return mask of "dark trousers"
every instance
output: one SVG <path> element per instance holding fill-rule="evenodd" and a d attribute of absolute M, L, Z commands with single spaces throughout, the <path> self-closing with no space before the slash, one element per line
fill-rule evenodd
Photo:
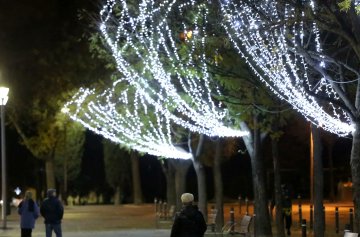
<path fill-rule="evenodd" d="M 22 228 L 21 231 L 21 237 L 31 237 L 32 231 L 32 229 L 30 229 Z"/>
<path fill-rule="evenodd" d="M 52 231 L 54 231 L 56 236 L 57 237 L 62 237 L 62 235 L 61 224 L 45 224 L 46 236 L 47 237 L 52 237 Z"/>

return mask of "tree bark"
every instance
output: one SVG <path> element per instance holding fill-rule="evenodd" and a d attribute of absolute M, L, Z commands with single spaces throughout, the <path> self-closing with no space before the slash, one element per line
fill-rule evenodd
<path fill-rule="evenodd" d="M 359 232 L 360 230 L 360 124 L 358 121 L 355 125 L 355 130 L 353 133 L 353 138 L 351 154 L 351 158 L 350 162 L 352 175 L 353 191 L 353 199 L 354 203 L 355 215 L 354 232 Z"/>
<path fill-rule="evenodd" d="M 311 125 L 311 129 L 314 145 L 314 174 L 314 236 L 319 237 L 324 237 L 324 219 L 323 200 L 323 191 L 324 187 L 323 176 L 322 148 L 320 133 L 320 130 L 313 125 Z"/>
<path fill-rule="evenodd" d="M 56 188 L 55 175 L 54 165 L 53 160 L 52 158 L 49 158 L 45 160 L 45 164 L 46 178 L 46 185 L 47 189 L 52 188 Z"/>
<path fill-rule="evenodd" d="M 331 202 L 334 202 L 335 200 L 335 186 L 334 175 L 333 158 L 333 148 L 334 142 L 332 139 L 332 142 L 329 142 L 327 147 L 328 149 L 329 168 L 330 190 L 330 198 Z"/>
<path fill-rule="evenodd" d="M 176 165 L 175 182 L 176 188 L 175 186 L 176 192 L 176 210 L 180 210 L 182 206 L 181 199 L 180 199 L 182 194 L 185 193 L 186 189 L 186 178 L 187 172 L 192 163 L 191 162 L 190 160 L 175 160 L 174 164 Z"/>
<path fill-rule="evenodd" d="M 267 237 L 272 236 L 271 224 L 268 206 L 267 200 L 265 179 L 264 174 L 265 174 L 264 165 L 264 160 L 262 156 L 261 149 L 261 143 L 260 132 L 257 124 L 258 120 L 257 115 L 254 115 L 254 146 L 253 153 L 251 156 L 252 173 L 253 177 L 254 201 L 255 202 L 254 207 L 254 211 L 256 215 L 255 220 L 255 225 L 256 233 L 257 237 Z"/>
<path fill-rule="evenodd" d="M 214 183 L 216 207 L 217 211 L 216 222 L 216 231 L 219 233 L 224 225 L 224 220 L 223 199 L 223 189 L 222 174 L 221 170 L 222 152 L 222 142 L 221 138 L 218 138 L 216 142 L 216 151 L 214 161 L 213 174 L 214 172 Z"/>
<path fill-rule="evenodd" d="M 176 171 L 174 162 L 177 161 L 174 159 L 167 159 L 166 162 L 166 168 L 163 168 L 165 174 L 166 180 L 166 188 L 167 186 L 166 192 L 167 196 L 166 197 L 168 205 L 172 206 L 172 205 L 176 206 L 176 190 L 175 175 Z"/>
<path fill-rule="evenodd" d="M 274 171 L 274 196 L 275 202 L 276 218 L 275 216 L 277 233 L 279 237 L 285 237 L 284 221 L 282 211 L 282 201 L 281 180 L 280 169 L 279 158 L 279 154 L 278 141 L 274 138 L 273 137 L 271 141 L 272 147 L 272 152 Z"/>
<path fill-rule="evenodd" d="M 199 209 L 202 213 L 205 219 L 207 218 L 207 198 L 206 181 L 205 170 L 203 164 L 195 159 L 193 159 L 193 163 L 197 178 L 198 196 L 198 205 Z"/>
<path fill-rule="evenodd" d="M 120 186 L 117 186 L 115 189 L 114 200 L 114 204 L 115 206 L 120 205 L 121 201 L 120 202 L 121 194 L 121 190 Z"/>
<path fill-rule="evenodd" d="M 133 189 L 133 200 L 134 204 L 140 204 L 143 202 L 142 197 L 141 181 L 140 176 L 139 163 L 139 159 L 137 153 L 133 151 L 131 151 L 131 165 L 132 171 Z"/>
<path fill-rule="evenodd" d="M 201 154 L 204 142 L 204 135 L 202 134 L 199 135 L 199 140 L 197 144 L 195 152 L 193 152 L 192 146 L 193 146 L 191 137 L 191 133 L 189 133 L 188 140 L 188 144 L 189 150 L 191 153 L 193 157 L 192 159 L 194 168 L 197 176 L 198 198 L 198 205 L 199 209 L 202 213 L 205 219 L 207 219 L 207 196 L 206 181 L 205 170 L 203 165 L 199 159 L 199 158 Z"/>

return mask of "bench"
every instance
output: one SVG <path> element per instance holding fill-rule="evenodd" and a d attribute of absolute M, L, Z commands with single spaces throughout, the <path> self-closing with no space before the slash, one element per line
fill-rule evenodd
<path fill-rule="evenodd" d="M 156 228 L 165 229 L 171 228 L 171 226 L 172 226 L 175 213 L 175 206 L 173 205 L 172 204 L 168 210 L 168 205 L 164 205 L 160 207 L 162 208 L 157 208 L 156 213 Z"/>
<path fill-rule="evenodd" d="M 223 233 L 226 234 L 238 234 L 247 236 L 250 235 L 250 226 L 252 218 L 251 216 L 247 215 L 246 215 L 241 219 L 240 223 L 229 223 L 223 227 Z"/>
<path fill-rule="evenodd" d="M 348 232 L 347 231 L 344 233 L 344 237 L 358 237 L 358 233 Z"/>
<path fill-rule="evenodd" d="M 216 230 L 216 221 L 217 213 L 217 209 L 214 208 L 213 207 L 208 215 L 208 217 L 207 226 L 211 228 L 210 232 L 215 232 Z"/>

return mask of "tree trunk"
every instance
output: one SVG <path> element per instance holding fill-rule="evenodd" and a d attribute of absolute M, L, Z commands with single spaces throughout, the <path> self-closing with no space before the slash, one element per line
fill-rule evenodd
<path fill-rule="evenodd" d="M 324 237 L 324 227 L 325 223 L 324 223 L 323 198 L 323 188 L 324 190 L 323 173 L 322 150 L 321 138 L 319 129 L 312 125 L 311 126 L 311 130 L 314 143 L 314 181 L 314 236 L 319 237 Z"/>
<path fill-rule="evenodd" d="M 334 202 L 335 200 L 335 188 L 334 175 L 333 158 L 333 153 L 332 155 L 333 147 L 334 143 L 329 143 L 328 146 L 328 150 L 329 168 L 330 190 L 330 198 L 331 202 Z"/>
<path fill-rule="evenodd" d="M 350 162 L 352 175 L 353 191 L 353 199 L 354 203 L 355 215 L 354 232 L 359 232 L 360 230 L 360 124 L 358 121 L 355 125 L 355 130 L 353 133 L 353 138 L 351 154 L 351 160 Z"/>
<path fill-rule="evenodd" d="M 276 223 L 277 233 L 279 237 L 285 237 L 284 220 L 283 221 L 282 208 L 282 201 L 281 182 L 280 169 L 279 158 L 279 154 L 278 141 L 274 138 L 273 137 L 271 141 L 272 147 L 273 164 L 274 168 L 274 195 L 275 203 L 276 215 L 276 219 L 275 217 Z"/>
<path fill-rule="evenodd" d="M 121 196 L 121 190 L 120 186 L 118 186 L 115 188 L 114 201 L 114 205 L 120 205 L 121 201 L 120 202 Z"/>
<path fill-rule="evenodd" d="M 192 142 L 191 133 L 189 133 L 188 140 L 188 144 L 189 150 L 191 153 L 193 157 L 192 159 L 194 168 L 197 176 L 198 198 L 198 205 L 199 209 L 202 213 L 205 219 L 207 219 L 207 198 L 206 179 L 204 167 L 199 158 L 202 151 L 203 146 L 204 142 L 204 135 L 202 134 L 199 135 L 199 140 L 197 144 L 195 154 L 193 151 L 192 146 L 193 146 Z"/>
<path fill-rule="evenodd" d="M 182 194 L 185 193 L 186 189 L 186 178 L 187 172 L 191 164 L 192 164 L 190 160 L 175 160 L 174 164 L 176 165 L 175 182 L 176 188 L 176 210 L 180 210 L 182 206 L 181 199 L 180 199 Z"/>
<path fill-rule="evenodd" d="M 219 233 L 224 225 L 224 220 L 223 199 L 223 189 L 222 174 L 221 170 L 222 152 L 222 143 L 221 138 L 218 138 L 216 142 L 216 151 L 214 159 L 214 165 L 213 169 L 214 177 L 214 183 L 216 207 L 217 211 L 216 222 L 216 231 Z"/>
<path fill-rule="evenodd" d="M 131 165 L 132 171 L 133 189 L 133 200 L 134 204 L 140 204 L 143 202 L 142 199 L 142 194 L 141 183 L 139 165 L 139 158 L 136 152 L 132 151 L 131 152 Z"/>
<path fill-rule="evenodd" d="M 256 237 L 267 237 L 272 236 L 272 232 L 271 225 L 267 200 L 265 179 L 264 160 L 261 153 L 261 143 L 260 132 L 257 126 L 257 115 L 254 115 L 254 146 L 253 153 L 251 156 L 252 174 L 253 178 L 254 200 L 254 211 L 256 215 L 255 220 Z"/>
<path fill-rule="evenodd" d="M 166 188 L 167 186 L 166 192 L 167 196 L 166 197 L 168 205 L 175 205 L 176 207 L 176 190 L 175 175 L 176 171 L 174 161 L 177 161 L 174 159 L 168 159 L 165 161 L 167 164 L 166 168 L 163 168 L 166 179 Z"/>
<path fill-rule="evenodd" d="M 53 159 L 51 158 L 49 158 L 45 160 L 45 164 L 46 180 L 46 185 L 47 189 L 54 188 L 56 188 L 55 177 L 55 173 Z"/>
<path fill-rule="evenodd" d="M 203 164 L 195 159 L 193 159 L 193 162 L 194 168 L 196 172 L 197 177 L 198 197 L 198 205 L 199 209 L 202 213 L 203 214 L 205 219 L 207 218 L 207 198 L 206 183 L 206 179 L 205 170 Z"/>

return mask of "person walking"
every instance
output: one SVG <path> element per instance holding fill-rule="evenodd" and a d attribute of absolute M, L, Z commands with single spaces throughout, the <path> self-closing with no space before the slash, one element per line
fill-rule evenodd
<path fill-rule="evenodd" d="M 198 209 L 197 205 L 193 205 L 194 198 L 193 194 L 189 193 L 185 193 L 181 195 L 181 199 L 183 206 L 180 212 L 176 214 L 172 228 L 170 237 L 203 237 L 207 227 L 206 223 L 202 214 Z"/>
<path fill-rule="evenodd" d="M 56 190 L 54 189 L 49 189 L 47 192 L 47 197 L 42 203 L 40 207 L 40 212 L 44 219 L 46 235 L 46 237 L 51 237 L 52 235 L 52 231 L 54 231 L 56 235 L 56 237 L 62 237 L 61 222 L 63 215 L 64 211 L 62 203 L 61 203 L 56 196 Z"/>
<path fill-rule="evenodd" d="M 291 234 L 290 227 L 291 229 L 292 221 L 292 202 L 290 196 L 289 190 L 288 189 L 284 189 L 283 191 L 283 195 L 282 206 L 283 217 L 285 221 L 285 226 L 287 235 L 290 236 Z"/>
<path fill-rule="evenodd" d="M 23 200 L 19 203 L 18 208 L 18 214 L 21 216 L 20 219 L 21 237 L 31 237 L 32 235 L 32 229 L 34 229 L 35 225 L 36 219 L 40 216 L 39 207 L 35 201 L 31 198 L 33 197 L 32 192 L 28 191 L 27 191 Z"/>

